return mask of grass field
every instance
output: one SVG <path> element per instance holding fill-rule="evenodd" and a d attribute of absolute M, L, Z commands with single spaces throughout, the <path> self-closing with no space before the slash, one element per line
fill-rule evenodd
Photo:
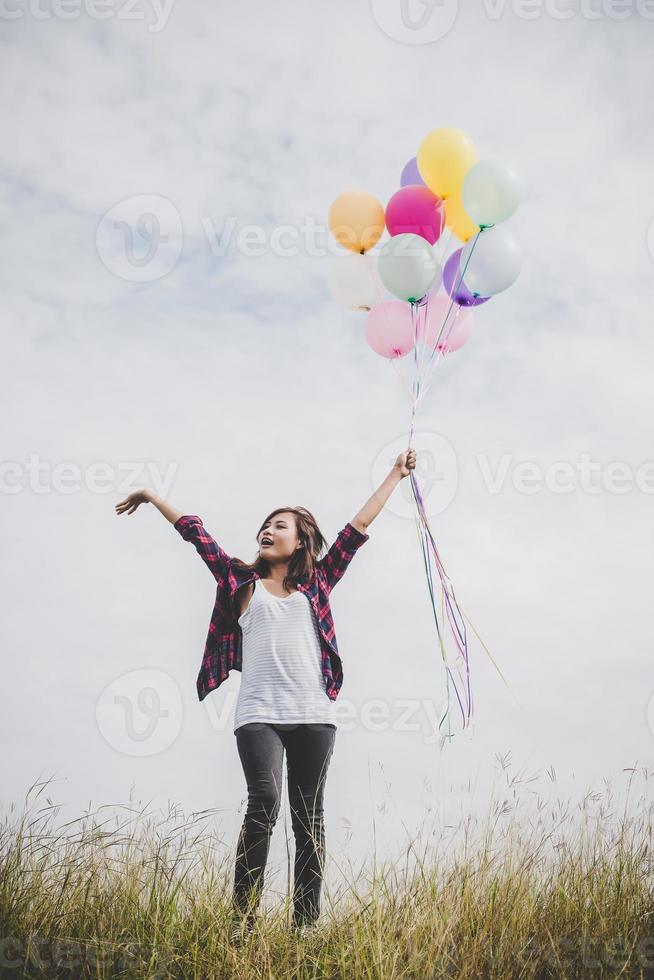
<path fill-rule="evenodd" d="M 648 772 L 636 769 L 629 775 L 632 807 L 615 808 L 610 788 L 603 794 L 590 794 L 576 805 L 536 801 L 531 817 L 512 811 L 511 798 L 495 802 L 484 823 L 464 820 L 447 839 L 426 834 L 400 846 L 396 860 L 341 869 L 346 884 L 337 900 L 323 901 L 321 923 L 316 934 L 295 939 L 289 929 L 290 901 L 262 910 L 254 933 L 240 950 L 230 946 L 228 914 L 234 854 L 211 831 L 212 814 L 150 814 L 126 808 L 89 812 L 73 821 L 61 821 L 60 810 L 46 799 L 45 786 L 33 787 L 23 809 L 5 814 L 0 833 L 0 972 L 3 977 L 104 977 L 367 978 L 654 977 L 654 907 L 652 847 L 652 804 L 631 788 L 632 779 L 648 781 Z"/>

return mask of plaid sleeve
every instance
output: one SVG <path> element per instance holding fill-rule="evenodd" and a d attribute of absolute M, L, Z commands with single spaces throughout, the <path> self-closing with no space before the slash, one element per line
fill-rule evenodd
<path fill-rule="evenodd" d="M 223 585 L 228 575 L 228 566 L 231 559 L 206 530 L 200 517 L 196 515 L 186 515 L 181 517 L 174 523 L 174 527 L 186 541 L 191 541 L 200 556 L 209 568 L 219 585 Z"/>
<path fill-rule="evenodd" d="M 360 531 L 348 522 L 338 535 L 325 556 L 316 563 L 316 567 L 322 572 L 328 593 L 341 578 L 357 550 L 362 545 L 369 539 L 369 535 Z"/>

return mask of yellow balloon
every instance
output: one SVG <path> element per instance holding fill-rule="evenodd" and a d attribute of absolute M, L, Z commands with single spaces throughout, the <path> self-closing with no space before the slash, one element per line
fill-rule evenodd
<path fill-rule="evenodd" d="M 479 227 L 468 215 L 463 205 L 460 190 L 449 196 L 445 201 L 446 226 L 450 228 L 453 234 L 462 242 L 466 242 L 479 231 Z"/>
<path fill-rule="evenodd" d="M 417 164 L 420 175 L 429 188 L 438 195 L 446 198 L 460 189 L 465 175 L 476 161 L 477 157 L 475 146 L 470 137 L 462 130 L 451 127 L 437 128 L 426 135 L 420 145 L 417 156 Z"/>
<path fill-rule="evenodd" d="M 372 195 L 365 191 L 352 190 L 341 193 L 330 206 L 328 219 L 330 229 L 339 243 L 354 252 L 364 253 L 374 246 L 381 237 L 385 229 L 385 213 L 381 203 Z"/>

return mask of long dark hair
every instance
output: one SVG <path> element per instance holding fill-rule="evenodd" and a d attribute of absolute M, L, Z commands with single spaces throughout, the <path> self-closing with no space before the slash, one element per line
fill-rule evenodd
<path fill-rule="evenodd" d="M 289 591 L 296 588 L 299 581 L 310 578 L 315 562 L 320 556 L 327 543 L 319 528 L 316 520 L 311 512 L 305 508 L 299 507 L 279 507 L 272 511 L 263 521 L 256 535 L 257 540 L 265 524 L 280 512 L 287 512 L 294 515 L 297 533 L 301 546 L 291 557 L 283 584 L 284 590 Z M 232 559 L 240 568 L 248 572 L 255 571 L 263 578 L 268 578 L 271 568 L 270 563 L 259 553 L 253 563 L 247 563 L 237 558 Z"/>

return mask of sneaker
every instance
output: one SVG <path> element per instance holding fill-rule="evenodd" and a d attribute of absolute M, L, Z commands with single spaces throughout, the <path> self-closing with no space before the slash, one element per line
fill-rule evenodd
<path fill-rule="evenodd" d="M 234 917 L 232 921 L 230 929 L 230 939 L 232 946 L 237 947 L 243 946 L 254 929 L 254 920 L 243 917 Z"/>

